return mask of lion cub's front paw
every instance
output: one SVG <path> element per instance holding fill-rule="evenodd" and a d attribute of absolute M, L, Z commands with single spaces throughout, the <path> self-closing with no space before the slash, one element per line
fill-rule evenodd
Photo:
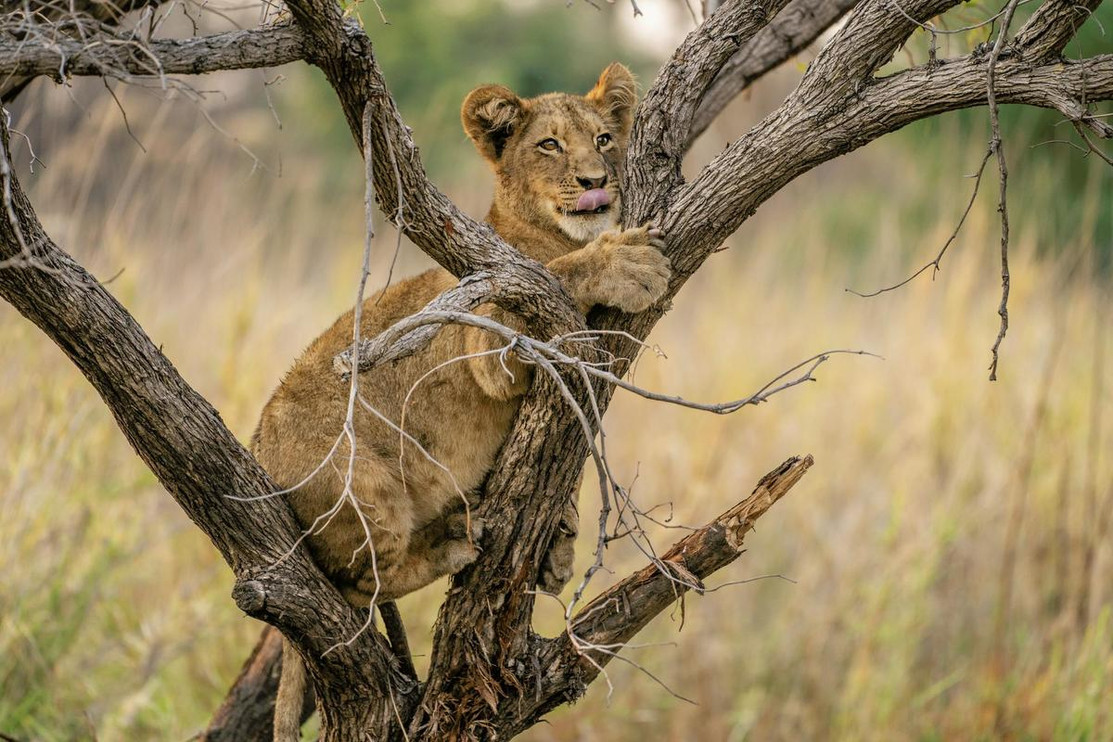
<path fill-rule="evenodd" d="M 449 539 L 477 542 L 483 536 L 485 524 L 483 520 L 474 514 L 466 511 L 456 511 L 446 516 L 446 530 Z"/>
<path fill-rule="evenodd" d="M 545 556 L 543 565 L 537 586 L 541 591 L 558 595 L 564 587 L 571 579 L 574 573 L 575 548 L 575 537 L 570 538 L 558 535 Z"/>
<path fill-rule="evenodd" d="M 664 245 L 662 231 L 648 226 L 628 230 L 605 232 L 594 241 L 593 246 L 599 251 L 604 260 L 601 272 L 597 279 L 597 303 L 615 307 L 625 312 L 634 313 L 642 312 L 665 294 L 671 274 L 670 261 L 660 252 Z"/>
<path fill-rule="evenodd" d="M 480 551 L 479 543 L 484 531 L 484 521 L 473 514 L 470 519 L 466 513 L 460 512 L 449 515 L 447 519 L 447 532 L 450 539 L 442 545 L 446 570 L 449 574 L 454 574 L 472 563 L 478 558 Z"/>

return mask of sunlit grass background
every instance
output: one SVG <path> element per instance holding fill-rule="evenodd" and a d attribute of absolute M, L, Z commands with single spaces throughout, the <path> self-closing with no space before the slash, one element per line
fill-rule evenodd
<path fill-rule="evenodd" d="M 525 735 L 532 740 L 804 740 L 1113 739 L 1113 552 L 1109 544 L 1113 496 L 1113 345 L 1107 259 L 1113 246 L 1113 170 L 1062 144 L 1038 144 L 1067 136 L 1052 118 L 1015 116 L 1008 131 L 1013 229 L 1011 323 L 996 384 L 986 380 L 1000 297 L 995 183 L 990 180 L 938 275 L 869 300 L 845 292 L 893 284 L 934 256 L 958 222 L 985 144 L 985 114 L 970 114 L 916 127 L 807 175 L 768 203 L 689 284 L 652 337 L 668 358 L 644 357 L 636 375 L 642 386 L 707 402 L 743 397 L 786 367 L 824 348 L 863 348 L 885 358 L 834 357 L 809 384 L 724 418 L 619 396 L 606 421 L 611 458 L 644 506 L 671 502 L 674 523 L 700 526 L 742 498 L 761 475 L 791 455 L 813 453 L 817 463 L 801 484 L 761 522 L 745 556 L 710 583 L 778 575 L 695 598 L 660 618 L 638 638 L 653 646 L 628 653 L 671 689 L 618 662 L 581 702 Z M 311 73 L 290 67 L 287 82 L 270 90 L 282 129 L 265 104 L 259 72 L 210 78 L 203 86 L 227 92 L 205 104 L 228 135 L 215 131 L 188 101 L 163 102 L 139 89 L 119 90 L 136 142 L 103 87 L 78 85 L 70 96 L 43 83 L 16 110 L 15 126 L 29 133 L 48 168 L 31 174 L 21 145 L 21 176 L 53 237 L 102 279 L 243 440 L 291 359 L 354 298 L 362 239 L 360 165 L 330 99 Z M 131 451 L 104 406 L 60 351 L 6 305 L 0 310 L 0 731 L 27 740 L 184 740 L 204 727 L 257 637 L 259 625 L 236 611 L 229 569 Z M 447 92 L 425 99 L 418 74 L 403 100 L 438 180 L 470 214 L 483 216 L 491 186 L 472 149 L 452 125 L 455 103 L 473 84 L 500 78 L 531 94 L 547 85 L 586 89 L 599 66 L 624 53 L 603 47 L 550 80 L 499 67 L 453 76 Z M 717 124 L 692 154 L 695 168 L 777 101 L 800 71 L 791 65 Z M 425 656 L 443 582 L 403 601 L 414 650 Z M 386 63 L 406 64 L 389 30 L 422 20 L 408 15 L 374 31 Z M 375 280 L 384 281 L 396 238 L 384 228 L 375 243 Z M 642 565 L 634 549 L 617 544 L 607 560 L 617 578 Z M 585 7 L 561 11 L 540 28 L 583 27 Z M 406 245 L 396 275 L 412 275 L 428 262 Z M 590 532 L 598 495 L 587 485 L 582 495 L 583 532 Z M 557 630 L 558 606 L 541 603 L 537 626 Z M 652 535 L 662 548 L 682 535 L 663 528 Z"/>

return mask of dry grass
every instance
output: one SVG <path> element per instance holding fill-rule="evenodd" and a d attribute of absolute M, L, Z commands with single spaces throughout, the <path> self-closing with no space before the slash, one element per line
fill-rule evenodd
<path fill-rule="evenodd" d="M 996 330 L 996 224 L 990 198 L 976 209 L 937 282 L 925 278 L 897 292 L 865 301 L 842 291 L 847 286 L 870 288 L 901 277 L 945 241 L 966 196 L 960 173 L 978 158 L 976 143 L 945 157 L 947 181 L 922 182 L 911 154 L 883 143 L 795 184 L 764 209 L 688 287 L 654 337 L 670 358 L 643 360 L 637 378 L 644 386 L 701 400 L 735 399 L 797 360 L 828 347 L 865 348 L 887 359 L 837 357 L 821 369 L 819 382 L 725 418 L 620 397 L 608 419 L 610 452 L 644 504 L 672 501 L 676 523 L 700 525 L 742 497 L 763 473 L 791 454 L 812 453 L 818 463 L 802 484 L 764 520 L 744 559 L 717 580 L 784 574 L 689 600 L 681 634 L 678 611 L 655 622 L 639 641 L 676 643 L 632 653 L 696 706 L 677 700 L 628 666 L 612 667 L 613 698 L 603 685 L 526 736 L 535 740 L 695 739 L 754 740 L 1113 739 L 1110 534 L 1094 535 L 1090 502 L 1111 503 L 1109 433 L 1092 438 L 1095 415 L 1111 420 L 1109 294 L 1087 277 L 1086 244 L 1060 245 L 1059 258 L 1037 260 L 1038 222 L 1016 228 L 1012 329 L 1005 343 L 1000 383 L 987 383 L 988 350 Z M 8 307 L 0 308 L 0 668 L 0 730 L 29 739 L 181 739 L 200 729 L 258 633 L 229 600 L 229 570 L 131 452 L 103 405 L 57 349 Z M 160 111 L 133 95 L 132 122 L 150 154 L 130 144 L 115 112 L 101 98 L 83 119 L 38 132 L 49 169 L 33 178 L 33 197 L 51 234 L 102 277 L 125 269 L 110 287 L 243 439 L 290 359 L 351 300 L 358 267 L 361 222 L 356 163 L 340 174 L 297 147 L 297 132 L 276 133 L 265 110 L 228 106 L 221 121 L 283 172 L 248 176 L 252 162 L 183 105 Z M 440 586 L 407 598 L 403 607 L 417 652 L 426 652 Z M 1054 179 L 1013 168 L 1016 211 L 1054 207 Z M 617 546 L 610 562 L 620 576 L 640 563 L 632 550 Z M 1084 551 L 1098 545 L 1087 602 L 1081 579 Z M 386 233 L 377 242 L 380 281 L 394 240 Z M 71 104 L 62 96 L 34 114 L 59 116 Z M 468 189 L 463 205 L 479 215 L 486 197 Z M 581 508 L 589 532 L 595 494 L 586 487 Z M 1015 522 L 1016 558 L 1006 564 L 1003 544 Z M 550 604 L 539 611 L 538 626 L 558 625 Z M 423 261 L 407 252 L 399 271 L 412 274 Z M 461 139 L 451 145 L 470 166 L 476 159 Z M 662 547 L 677 536 L 664 530 L 654 536 Z"/>

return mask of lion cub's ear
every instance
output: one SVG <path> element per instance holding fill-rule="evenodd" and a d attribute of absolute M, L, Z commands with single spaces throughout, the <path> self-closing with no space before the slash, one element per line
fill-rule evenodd
<path fill-rule="evenodd" d="M 524 116 L 524 104 L 510 89 L 500 85 L 486 85 L 475 89 L 464 100 L 461 111 L 461 118 L 465 132 L 485 158 L 493 162 L 497 161 L 501 156 L 507 140 L 521 124 Z"/>
<path fill-rule="evenodd" d="M 598 107 L 606 118 L 610 119 L 620 130 L 611 133 L 624 139 L 630 130 L 637 98 L 636 81 L 630 70 L 620 63 L 615 62 L 609 65 L 601 74 L 594 88 L 586 95 L 586 99 Z"/>

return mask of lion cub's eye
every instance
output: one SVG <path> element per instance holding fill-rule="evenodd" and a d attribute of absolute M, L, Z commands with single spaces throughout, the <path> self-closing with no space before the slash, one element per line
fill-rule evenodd
<path fill-rule="evenodd" d="M 608 133 L 604 133 L 596 136 L 596 146 L 601 149 L 611 143 L 613 137 Z"/>
<path fill-rule="evenodd" d="M 538 147 L 545 151 L 552 152 L 560 151 L 560 144 L 555 138 L 546 138 L 538 143 Z"/>

